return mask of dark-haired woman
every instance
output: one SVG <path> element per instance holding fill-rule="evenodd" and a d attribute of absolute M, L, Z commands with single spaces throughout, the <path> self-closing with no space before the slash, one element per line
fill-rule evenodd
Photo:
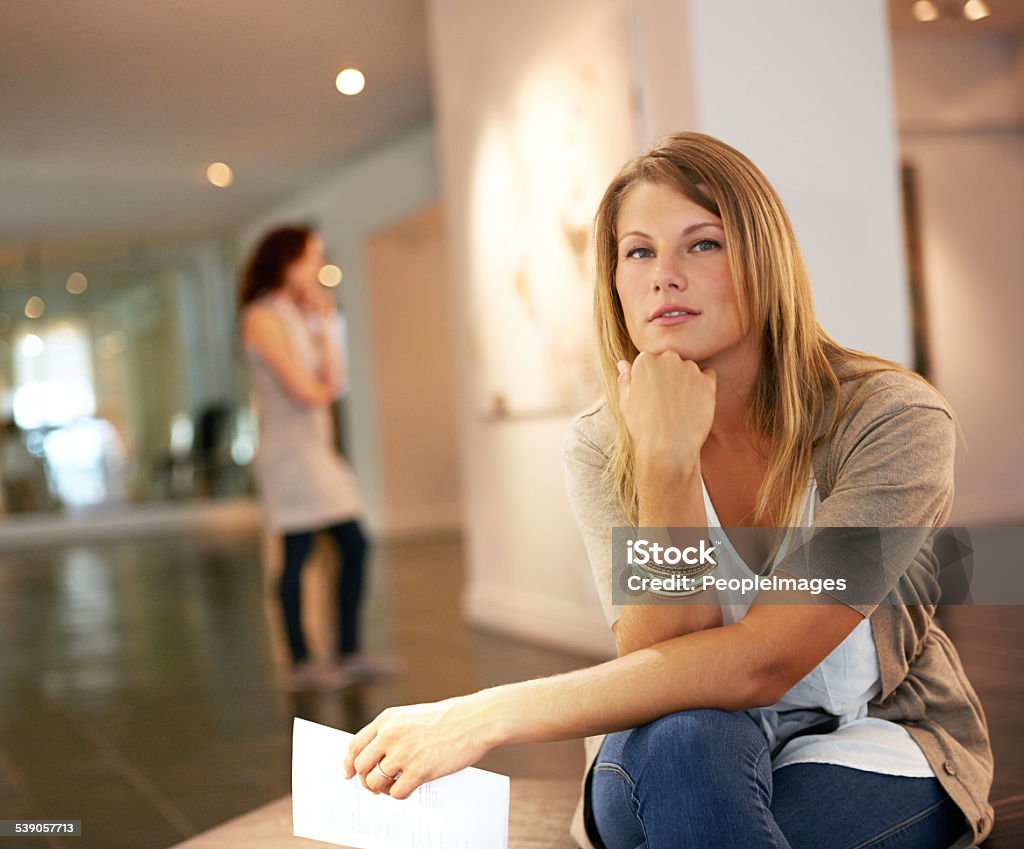
<path fill-rule="evenodd" d="M 350 467 L 334 447 L 331 407 L 347 385 L 335 302 L 317 280 L 325 259 L 322 238 L 308 227 L 280 227 L 265 236 L 254 251 L 243 274 L 240 295 L 241 329 L 259 416 L 260 444 L 254 467 L 268 526 L 283 538 L 284 560 L 279 592 L 292 667 L 286 683 L 290 690 L 335 689 L 383 670 L 383 665 L 359 652 L 359 610 L 362 593 L 367 542 L 359 522 L 363 509 L 357 482 Z M 342 566 L 337 589 L 338 616 L 337 663 L 321 666 L 311 660 L 301 621 L 301 571 L 311 552 L 316 532 L 328 531 L 341 554 Z"/>

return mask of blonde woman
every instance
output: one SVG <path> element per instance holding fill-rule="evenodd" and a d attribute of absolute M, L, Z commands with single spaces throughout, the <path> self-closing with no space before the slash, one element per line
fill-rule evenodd
<path fill-rule="evenodd" d="M 590 736 L 584 794 L 572 831 L 583 847 L 793 847 L 968 847 L 990 832 L 992 760 L 983 713 L 951 643 L 932 620 L 934 605 L 892 603 L 935 579 L 928 531 L 948 518 L 953 488 L 954 424 L 944 400 L 925 382 L 896 365 L 840 347 L 815 320 L 809 282 L 788 217 L 767 180 L 743 154 L 708 136 L 682 132 L 625 166 L 607 189 L 596 216 L 597 269 L 596 320 L 607 398 L 577 418 L 565 447 L 569 492 L 620 657 L 610 662 L 561 676 L 499 687 L 442 702 L 387 710 L 355 736 L 344 767 L 372 790 L 405 799 L 419 784 L 471 764 L 497 744 Z M 732 575 L 791 577 L 834 588 L 827 594 L 768 588 L 753 601 L 709 589 L 676 605 L 624 604 L 612 593 L 612 527 L 712 527 L 902 528 L 886 540 L 885 557 L 870 557 L 842 536 L 822 532 L 809 547 L 725 546 Z"/>

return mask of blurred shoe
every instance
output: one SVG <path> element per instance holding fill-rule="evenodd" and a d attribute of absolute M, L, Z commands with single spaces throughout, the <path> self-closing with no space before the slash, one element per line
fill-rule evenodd
<path fill-rule="evenodd" d="M 342 656 L 334 662 L 333 668 L 346 673 L 352 680 L 361 682 L 394 676 L 404 671 L 402 665 L 397 659 L 389 657 L 370 654 L 363 652 L 359 652 Z"/>
<path fill-rule="evenodd" d="M 304 661 L 294 666 L 285 680 L 284 685 L 286 690 L 290 692 L 328 692 L 342 689 L 353 683 L 356 679 L 347 671 L 338 665 L 324 666 L 312 661 Z"/>
<path fill-rule="evenodd" d="M 311 661 L 305 661 L 294 665 L 288 673 L 284 681 L 284 688 L 290 692 L 307 692 L 316 690 L 320 671 L 317 665 Z"/>
<path fill-rule="evenodd" d="M 320 668 L 317 677 L 317 684 L 316 689 L 320 692 L 330 692 L 344 689 L 359 680 L 347 670 L 335 665 L 327 665 Z"/>

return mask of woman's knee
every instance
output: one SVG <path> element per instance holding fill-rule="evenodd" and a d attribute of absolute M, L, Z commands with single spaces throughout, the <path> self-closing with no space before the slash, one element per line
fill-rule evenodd
<path fill-rule="evenodd" d="M 619 746 L 605 746 L 611 751 L 619 750 L 622 758 L 631 760 L 638 758 L 646 762 L 668 759 L 676 762 L 681 758 L 699 763 L 718 755 L 722 749 L 738 744 L 764 743 L 759 730 L 749 717 L 742 713 L 732 713 L 711 709 L 681 711 L 663 717 L 649 723 L 611 737 L 616 737 Z"/>
<path fill-rule="evenodd" d="M 705 790 L 714 790 L 720 784 L 743 772 L 743 766 L 770 770 L 766 741 L 757 725 L 745 714 L 706 709 L 680 712 L 666 716 L 640 727 L 608 736 L 596 764 L 621 768 L 638 788 L 650 781 L 658 786 L 677 781 L 684 792 L 699 794 Z"/>
<path fill-rule="evenodd" d="M 591 798 L 594 820 L 602 835 L 616 835 L 607 845 L 636 846 L 645 843 L 647 829 L 653 827 L 663 834 L 691 834 L 711 811 L 750 809 L 752 803 L 770 801 L 770 765 L 766 742 L 759 728 L 746 714 L 709 710 L 694 710 L 672 714 L 640 727 L 608 736 L 595 763 L 591 779 Z"/>

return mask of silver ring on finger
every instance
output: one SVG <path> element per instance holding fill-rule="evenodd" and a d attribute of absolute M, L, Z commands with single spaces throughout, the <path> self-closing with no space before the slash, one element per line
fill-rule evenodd
<path fill-rule="evenodd" d="M 398 773 L 391 775 L 384 771 L 381 766 L 381 762 L 378 762 L 375 767 L 376 771 L 386 779 L 390 782 L 394 782 L 398 778 Z"/>

